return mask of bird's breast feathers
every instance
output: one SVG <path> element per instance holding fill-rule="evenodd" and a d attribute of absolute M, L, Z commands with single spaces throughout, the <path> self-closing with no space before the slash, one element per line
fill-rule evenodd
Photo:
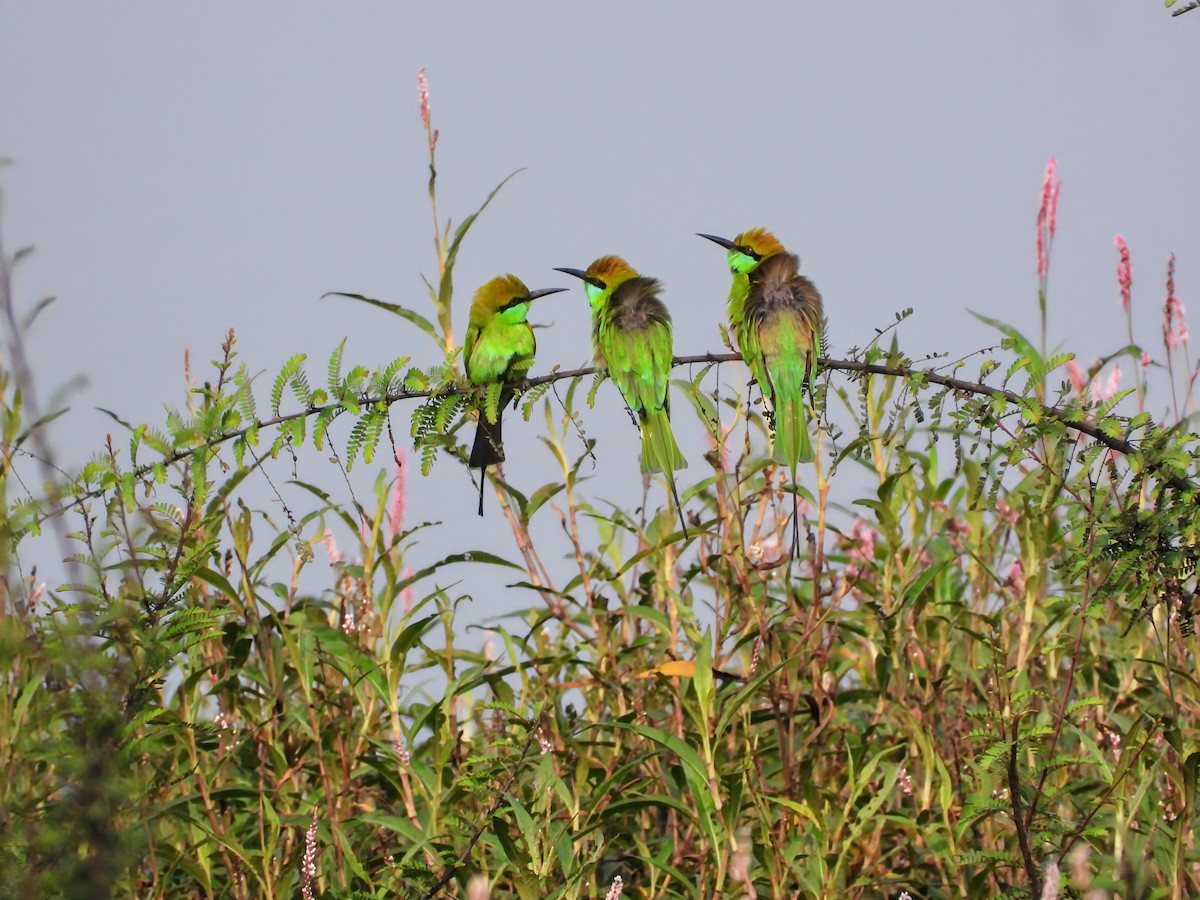
<path fill-rule="evenodd" d="M 466 365 L 470 379 L 477 384 L 506 379 L 520 378 L 530 368 L 535 350 L 535 341 L 533 331 L 527 324 L 522 327 L 504 328 L 485 328 L 472 346 Z"/>

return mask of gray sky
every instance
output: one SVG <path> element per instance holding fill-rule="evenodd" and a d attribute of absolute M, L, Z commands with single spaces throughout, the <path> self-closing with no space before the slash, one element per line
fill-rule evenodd
<path fill-rule="evenodd" d="M 1087 361 L 1124 341 L 1112 237 L 1122 232 L 1132 247 L 1137 338 L 1156 352 L 1167 254 L 1178 253 L 1177 293 L 1188 304 L 1200 283 L 1200 177 L 1195 87 L 1200 81 L 1200 12 L 1172 19 L 1158 0 L 980 3 L 963 0 L 902 4 L 453 4 L 37 4 L 0 1 L 0 154 L 16 161 L 2 172 L 7 247 L 37 244 L 37 255 L 18 269 L 17 294 L 25 304 L 56 294 L 30 341 L 43 396 L 78 371 L 91 380 L 53 434 L 65 460 L 77 463 L 99 447 L 114 424 L 91 407 L 106 406 L 133 420 L 161 424 L 163 404 L 183 404 L 182 353 L 190 347 L 195 373 L 235 327 L 243 360 L 260 371 L 260 405 L 284 359 L 307 351 L 316 381 L 337 341 L 348 335 L 346 360 L 372 365 L 409 353 L 430 360 L 428 339 L 384 313 L 349 301 L 317 299 L 330 289 L 361 292 L 427 311 L 419 273 L 435 274 L 415 72 L 427 66 L 439 143 L 439 210 L 459 221 L 505 174 L 525 166 L 473 229 L 457 267 L 458 334 L 474 288 L 509 270 L 534 287 L 569 285 L 573 291 L 540 301 L 538 371 L 589 359 L 587 307 L 577 283 L 550 270 L 614 252 L 666 282 L 679 354 L 717 348 L 728 278 L 720 251 L 692 232 L 733 233 L 766 224 L 793 250 L 824 293 L 833 355 L 865 343 L 904 306 L 916 309 L 901 335 L 908 353 L 967 352 L 995 340 L 968 307 L 1037 333 L 1034 226 L 1044 166 L 1055 155 L 1063 184 L 1050 281 L 1050 337 Z M 409 520 L 443 518 L 445 547 L 479 543 L 509 554 L 512 538 L 488 539 L 473 514 L 471 486 L 462 470 L 443 462 L 429 479 L 410 477 Z M 593 486 L 609 497 L 637 484 L 634 437 L 610 385 L 587 422 L 602 442 Z M 547 457 L 534 438 L 541 425 L 506 428 L 513 480 L 532 488 L 546 478 Z M 676 430 L 699 478 L 702 427 L 685 414 Z M 300 477 L 335 487 L 341 479 L 321 454 L 309 453 Z M 393 413 L 398 429 L 407 430 L 407 406 Z"/>

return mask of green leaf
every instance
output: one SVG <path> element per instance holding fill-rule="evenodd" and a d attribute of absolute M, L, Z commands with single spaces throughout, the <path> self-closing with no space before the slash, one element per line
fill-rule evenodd
<path fill-rule="evenodd" d="M 299 371 L 306 358 L 306 354 L 301 353 L 290 358 L 285 364 L 277 377 L 272 389 L 271 399 L 272 403 L 271 407 L 273 416 L 279 416 L 283 393 L 285 388 L 294 375 Z"/>
<path fill-rule="evenodd" d="M 448 307 L 453 291 L 452 280 L 453 272 L 461 242 L 470 228 L 481 213 L 486 209 L 493 199 L 511 178 L 520 173 L 524 169 L 517 169 L 501 181 L 489 194 L 481 206 L 472 214 L 462 221 L 455 232 L 454 237 L 448 249 L 443 273 L 439 285 L 437 300 L 439 308 L 444 310 Z"/>
<path fill-rule="evenodd" d="M 694 798 L 705 811 L 711 811 L 712 800 L 707 783 L 708 773 L 704 762 L 697 750 L 679 738 L 655 727 L 618 722 L 613 722 L 613 726 L 627 729 L 648 739 L 674 755 L 682 764 L 688 784 L 694 793 Z"/>
<path fill-rule="evenodd" d="M 419 314 L 399 305 L 368 297 L 360 294 L 334 291 L 324 294 L 321 299 L 331 296 L 345 297 L 369 304 L 385 310 L 415 325 L 437 342 L 438 346 L 442 347 L 442 342 L 434 325 L 427 319 Z"/>
<path fill-rule="evenodd" d="M 1014 348 L 1018 354 L 1039 366 L 1043 365 L 1041 355 L 1030 341 L 1017 329 L 996 319 L 971 311 L 971 314 L 981 321 L 991 326 L 1014 341 Z"/>
<path fill-rule="evenodd" d="M 336 396 L 340 393 L 341 387 L 341 361 L 347 338 L 344 337 L 338 345 L 332 354 L 327 369 L 327 382 L 331 394 Z"/>
<path fill-rule="evenodd" d="M 409 650 L 419 641 L 422 636 L 439 618 L 435 615 L 431 615 L 410 623 L 393 642 L 389 654 L 389 663 L 397 672 L 404 668 L 404 660 Z"/>

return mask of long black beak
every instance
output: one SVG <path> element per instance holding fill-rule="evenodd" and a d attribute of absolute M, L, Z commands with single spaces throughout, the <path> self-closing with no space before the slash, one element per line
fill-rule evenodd
<path fill-rule="evenodd" d="M 713 242 L 723 247 L 728 250 L 735 250 L 736 248 L 734 243 L 728 239 L 704 233 L 697 233 L 697 235 Z"/>
<path fill-rule="evenodd" d="M 571 275 L 584 281 L 588 281 L 589 277 L 585 271 L 576 268 L 554 267 L 554 270 Z"/>
<path fill-rule="evenodd" d="M 531 301 L 540 297 L 567 291 L 567 288 L 548 288 L 544 289 L 540 289 L 528 292 L 527 299 Z"/>

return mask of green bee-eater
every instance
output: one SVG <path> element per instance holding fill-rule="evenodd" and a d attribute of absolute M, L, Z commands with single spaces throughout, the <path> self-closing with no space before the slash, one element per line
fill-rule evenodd
<path fill-rule="evenodd" d="M 514 275 L 503 275 L 495 278 L 479 288 L 472 301 L 464 345 L 463 356 L 467 377 L 473 384 L 482 385 L 499 382 L 504 386 L 501 391 L 494 421 L 489 418 L 486 404 L 481 404 L 476 435 L 468 466 L 480 469 L 479 515 L 483 516 L 483 497 L 486 467 L 505 461 L 502 440 L 502 412 L 515 395 L 509 384 L 521 381 L 532 366 L 536 345 L 533 329 L 526 319 L 532 301 L 540 297 L 564 291 L 564 287 L 531 291 Z"/>
<path fill-rule="evenodd" d="M 639 426 L 641 434 L 641 467 L 644 474 L 660 472 L 666 476 L 679 516 L 685 539 L 687 532 L 673 474 L 674 470 L 686 468 L 687 464 L 675 440 L 670 426 L 668 386 L 673 359 L 673 333 L 670 315 L 659 296 L 663 287 L 657 279 L 641 276 L 624 260 L 614 255 L 596 259 L 586 270 L 560 267 L 556 270 L 581 278 L 592 312 L 592 336 L 596 364 L 614 381 Z"/>
<path fill-rule="evenodd" d="M 821 296 L 812 281 L 799 274 L 799 257 L 788 252 L 774 235 L 762 228 L 753 228 L 730 240 L 703 233 L 699 235 L 726 248 L 733 281 L 728 301 L 729 322 L 741 355 L 761 389 L 772 433 L 774 459 L 788 466 L 795 487 L 797 464 L 815 459 L 804 395 L 805 385 L 815 377 L 825 321 Z M 794 550 L 798 551 L 798 523 L 793 524 Z"/>

